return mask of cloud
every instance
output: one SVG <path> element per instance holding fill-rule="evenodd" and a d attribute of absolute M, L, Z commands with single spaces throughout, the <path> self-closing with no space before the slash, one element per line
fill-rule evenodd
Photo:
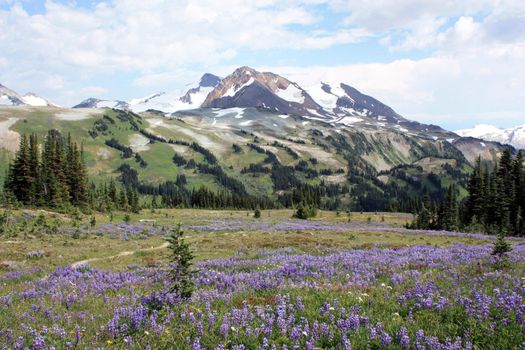
<path fill-rule="evenodd" d="M 501 51 L 489 52 L 484 55 L 442 55 L 421 59 L 402 59 L 387 63 L 374 63 L 332 66 L 296 67 L 269 66 L 262 69 L 273 71 L 288 77 L 304 86 L 308 86 L 323 81 L 333 83 L 344 82 L 382 101 L 406 117 L 425 122 L 441 125 L 450 129 L 454 129 L 471 126 L 480 120 L 507 127 L 510 121 L 519 122 L 519 118 L 524 118 L 525 102 L 525 68 L 521 63 L 525 57 L 525 52 L 516 48 L 512 55 L 505 48 Z"/>
<path fill-rule="evenodd" d="M 232 71 L 234 62 L 264 67 L 305 84 L 322 80 L 345 81 L 359 89 L 382 100 L 407 116 L 430 116 L 436 121 L 474 123 L 476 115 L 506 115 L 525 110 L 525 2 L 518 0 L 398 0 L 351 0 L 176 0 L 112 0 L 84 8 L 47 0 L 42 13 L 30 15 L 25 9 L 26 1 L 0 0 L 0 69 L 0 82 L 21 91 L 33 91 L 65 105 L 71 105 L 90 95 L 110 94 L 120 98 L 136 97 L 161 90 L 185 89 L 186 83 L 197 81 L 203 72 L 225 75 Z M 332 66 L 332 53 L 353 56 L 353 49 L 366 51 L 355 53 L 364 63 Z M 367 62 L 366 49 L 384 50 L 389 61 Z M 302 51 L 310 53 L 308 62 L 288 60 L 288 54 L 295 51 L 300 59 Z M 292 62 L 299 66 L 282 66 L 262 61 L 268 56 L 275 62 Z M 320 53 L 318 62 L 312 62 L 313 53 Z M 252 58 L 251 62 L 241 62 L 246 57 Z"/>
<path fill-rule="evenodd" d="M 306 28 L 318 20 L 310 10 L 299 4 L 289 4 L 272 1 L 263 2 L 253 1 L 226 0 L 220 2 L 208 0 L 198 1 L 147 1 L 117 0 L 111 3 L 102 3 L 89 10 L 76 8 L 46 0 L 44 14 L 29 16 L 19 4 L 9 10 L 0 12 L 0 22 L 3 28 L 16 28 L 16 30 L 2 30 L 3 50 L 25 61 L 35 62 L 37 56 L 41 63 L 59 62 L 83 69 L 99 72 L 115 70 L 138 70 L 146 72 L 160 68 L 172 68 L 187 64 L 203 63 L 208 64 L 232 58 L 238 49 L 307 48 L 324 48 L 341 43 L 357 42 L 366 33 L 361 30 L 336 30 L 320 35 L 311 34 Z"/>

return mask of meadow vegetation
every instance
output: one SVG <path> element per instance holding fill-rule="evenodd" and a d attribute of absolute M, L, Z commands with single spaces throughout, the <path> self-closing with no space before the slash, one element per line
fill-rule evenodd
<path fill-rule="evenodd" d="M 253 211 L 225 211 L 174 209 L 143 210 L 141 214 L 125 213 L 75 215 L 27 209 L 2 211 L 0 227 L 0 343 L 4 348 L 61 349 L 83 348 L 150 349 L 383 349 L 518 349 L 524 341 L 525 243 L 521 238 L 508 239 L 505 245 L 493 236 L 447 231 L 408 230 L 403 227 L 413 219 L 412 215 L 391 213 L 346 213 L 318 211 L 316 216 L 307 220 L 293 218 L 295 210 L 262 210 L 256 219 Z M 184 264 L 191 283 L 174 290 L 173 276 L 180 274 L 173 256 L 186 256 Z"/>

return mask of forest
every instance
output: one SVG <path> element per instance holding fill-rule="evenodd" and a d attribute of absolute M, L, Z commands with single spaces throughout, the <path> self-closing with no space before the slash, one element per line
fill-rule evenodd
<path fill-rule="evenodd" d="M 174 180 L 156 184 L 143 182 L 134 168 L 125 162 L 115 170 L 120 176 L 96 184 L 88 178 L 82 147 L 56 130 L 49 130 L 41 145 L 36 134 L 22 134 L 19 147 L 6 175 L 2 197 L 6 204 L 33 207 L 44 207 L 62 210 L 75 208 L 105 212 L 119 209 L 138 213 L 142 208 L 175 208 L 244 209 L 295 208 L 301 206 L 332 210 L 344 209 L 341 199 L 344 195 L 353 199 L 347 210 L 372 211 L 380 210 L 414 212 L 417 217 L 408 227 L 418 229 L 496 233 L 503 231 L 510 235 L 524 236 L 525 178 L 522 152 L 512 153 L 510 149 L 504 151 L 499 162 L 492 168 L 478 159 L 471 174 L 466 182 L 467 196 L 460 199 L 458 186 L 455 182 L 444 189 L 438 176 L 432 173 L 426 175 L 427 182 L 433 185 L 434 191 L 405 175 L 404 168 L 393 169 L 392 174 L 410 183 L 415 190 L 408 192 L 397 187 L 395 183 L 385 184 L 377 180 L 377 175 L 359 160 L 347 153 L 350 169 L 347 183 L 342 185 L 329 183 L 309 184 L 302 181 L 298 175 L 302 173 L 307 178 L 316 178 L 320 173 L 333 174 L 329 169 L 317 171 L 309 167 L 309 162 L 302 160 L 295 166 L 283 166 L 273 153 L 255 144 L 248 144 L 249 148 L 266 155 L 266 159 L 261 163 L 253 163 L 241 170 L 241 174 L 262 173 L 269 175 L 278 194 L 274 197 L 250 195 L 242 182 L 226 173 L 209 150 L 195 143 L 188 146 L 204 156 L 204 162 L 198 164 L 175 153 L 172 161 L 178 166 L 212 175 L 225 190 L 213 191 L 206 187 L 188 188 L 186 177 L 180 174 Z M 106 142 L 109 146 L 131 155 L 131 151 L 113 139 Z M 344 141 L 338 139 L 338 147 L 345 148 Z"/>

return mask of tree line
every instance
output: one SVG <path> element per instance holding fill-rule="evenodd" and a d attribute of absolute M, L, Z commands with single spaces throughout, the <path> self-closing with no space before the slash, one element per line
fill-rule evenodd
<path fill-rule="evenodd" d="M 434 202 L 425 197 L 422 202 L 421 207 L 414 222 L 410 227 L 419 229 L 460 230 L 482 232 L 492 234 L 503 233 L 516 236 L 525 236 L 525 185 L 524 154 L 520 150 L 514 157 L 510 149 L 504 150 L 500 159 L 493 168 L 488 168 L 478 157 L 467 186 L 468 195 L 465 200 L 458 202 L 457 197 L 457 190 L 455 186 L 449 186 L 445 200 Z"/>
<path fill-rule="evenodd" d="M 34 206 L 59 208 L 69 206 L 81 206 L 86 204 L 88 196 L 88 179 L 84 159 L 82 147 L 72 140 L 69 134 L 66 138 L 56 130 L 49 130 L 40 147 L 38 137 L 35 133 L 21 135 L 19 148 L 15 155 L 14 160 L 10 163 L 4 184 L 4 195 L 9 200 L 15 200 L 25 205 Z"/>

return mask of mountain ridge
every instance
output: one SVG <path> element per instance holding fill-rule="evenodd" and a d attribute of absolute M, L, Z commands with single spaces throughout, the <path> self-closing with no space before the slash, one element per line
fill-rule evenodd
<path fill-rule="evenodd" d="M 457 130 L 455 133 L 463 137 L 472 137 L 487 141 L 499 142 L 503 144 L 507 144 L 519 149 L 525 149 L 525 124 L 504 129 L 488 124 L 477 124 L 473 128 Z"/>
<path fill-rule="evenodd" d="M 58 105 L 31 92 L 28 92 L 23 95 L 19 94 L 13 90 L 1 84 L 0 85 L 0 105 L 9 106 L 19 106 L 48 107 L 59 107 Z"/>

